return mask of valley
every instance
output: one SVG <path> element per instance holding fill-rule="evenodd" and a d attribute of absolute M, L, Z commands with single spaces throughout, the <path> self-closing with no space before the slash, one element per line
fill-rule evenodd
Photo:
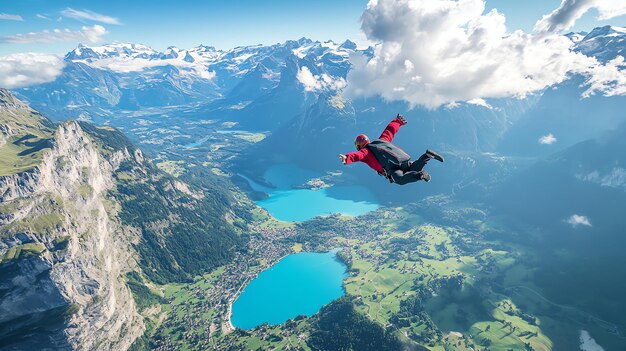
<path fill-rule="evenodd" d="M 331 247 L 342 247 L 339 257 L 350 265 L 349 276 L 344 282 L 347 296 L 354 302 L 355 310 L 388 329 L 401 332 L 403 342 L 415 345 L 426 345 L 433 349 L 488 347 L 497 350 L 527 350 L 526 343 L 535 350 L 553 350 L 553 340 L 558 340 L 563 350 L 577 347 L 576 328 L 601 329 L 592 322 L 573 319 L 568 328 L 558 319 L 572 313 L 564 306 L 547 309 L 544 302 L 531 290 L 533 275 L 532 268 L 525 263 L 529 250 L 486 239 L 498 231 L 483 222 L 467 224 L 470 230 L 463 229 L 457 224 L 453 226 L 437 226 L 400 208 L 377 211 L 358 219 L 337 217 L 315 219 L 315 224 L 306 222 L 278 231 L 292 233 L 282 237 L 272 236 L 273 241 L 281 243 L 284 249 L 274 257 L 259 256 L 259 263 L 247 269 L 229 267 L 217 273 L 228 277 L 228 271 L 245 272 L 240 285 L 274 263 L 298 241 L 306 251 L 324 251 Z M 202 308 L 212 303 L 202 299 L 204 289 L 211 291 L 216 287 L 225 287 L 224 282 L 212 276 L 205 276 L 189 287 L 172 295 L 174 325 L 182 325 L 185 320 L 198 322 L 199 329 L 183 331 L 175 328 L 168 337 L 170 348 L 203 349 L 207 335 L 217 349 L 299 349 L 309 349 L 305 341 L 316 330 L 309 318 L 299 317 L 278 326 L 261 326 L 249 331 L 236 330 L 229 334 L 229 327 L 206 327 L 217 321 L 227 322 L 226 306 L 239 291 L 240 284 L 230 284 L 233 295 L 220 296 L 219 302 L 212 302 L 222 308 L 222 314 Z M 268 222 L 257 222 L 257 227 L 273 226 L 271 218 Z M 594 336 L 601 334 L 611 335 L 606 330 L 594 332 Z M 325 230 L 314 230 L 322 225 Z"/>
<path fill-rule="evenodd" d="M 583 343 L 617 351 L 626 348 L 626 309 L 622 246 L 624 190 L 624 96 L 580 98 L 584 83 L 579 76 L 534 96 L 461 102 L 433 110 L 378 98 L 346 97 L 341 90 L 350 70 L 350 55 L 372 55 L 372 48 L 359 48 L 353 43 L 316 42 L 305 38 L 268 46 L 258 45 L 222 50 L 203 46 L 159 52 L 145 46 L 120 43 L 91 48 L 82 45 L 66 55 L 63 73 L 56 81 L 0 93 L 0 349 L 36 349 L 49 345 L 59 349 L 254 350 L 580 350 Z M 290 254 L 334 251 L 348 269 L 341 296 L 309 316 L 297 316 L 280 324 L 262 324 L 249 330 L 232 325 L 232 305 L 250 282 Z M 428 163 L 434 180 L 400 188 L 364 167 L 340 165 L 337 154 L 353 150 L 352 136 L 365 131 L 374 137 L 399 110 L 410 118 L 394 142 L 415 154 L 430 146 L 447 156 L 444 164 Z M 621 49 L 623 30 L 604 27 L 576 40 L 575 49 L 605 61 L 614 57 L 590 44 L 606 39 L 611 52 Z M 558 134 L 559 143 L 544 144 L 537 140 L 548 133 Z M 537 122 L 549 114 L 558 115 L 548 124 Z M 586 118 L 602 106 L 597 118 Z M 123 64 L 142 69 L 119 69 Z"/>

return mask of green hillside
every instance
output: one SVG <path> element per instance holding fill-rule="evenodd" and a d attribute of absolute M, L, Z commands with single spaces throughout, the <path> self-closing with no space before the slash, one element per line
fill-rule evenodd
<path fill-rule="evenodd" d="M 27 170 L 37 165 L 40 161 L 45 150 L 51 147 L 51 139 L 54 129 L 53 123 L 39 113 L 31 109 L 16 99 L 6 89 L 0 89 L 0 176 L 4 176 L 13 174 Z"/>

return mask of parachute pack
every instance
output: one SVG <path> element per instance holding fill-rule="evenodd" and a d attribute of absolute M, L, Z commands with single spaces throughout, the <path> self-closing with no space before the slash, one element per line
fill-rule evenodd
<path fill-rule="evenodd" d="M 366 146 L 374 155 L 386 172 L 391 172 L 400 168 L 410 160 L 410 156 L 399 147 L 389 142 L 378 139 L 371 142 Z"/>

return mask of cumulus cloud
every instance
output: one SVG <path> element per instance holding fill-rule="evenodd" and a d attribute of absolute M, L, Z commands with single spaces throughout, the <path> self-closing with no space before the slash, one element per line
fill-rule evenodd
<path fill-rule="evenodd" d="M 574 43 L 561 34 L 543 33 L 507 32 L 504 15 L 495 9 L 485 14 L 485 0 L 370 0 L 361 18 L 362 29 L 369 40 L 376 42 L 372 59 L 358 53 L 351 56 L 353 68 L 348 74 L 346 94 L 354 96 L 370 96 L 379 95 L 388 100 L 405 100 L 412 106 L 421 105 L 432 108 L 458 101 L 466 101 L 478 98 L 523 97 L 564 81 L 574 74 L 583 74 L 589 78 L 586 97 L 598 92 L 608 95 L 622 94 L 622 81 L 626 79 L 626 73 L 622 68 L 623 61 L 604 66 L 594 58 L 572 51 Z"/>
<path fill-rule="evenodd" d="M 19 21 L 23 21 L 23 18 L 19 15 L 3 13 L 0 13 L 0 20 L 10 20 Z"/>
<path fill-rule="evenodd" d="M 583 92 L 582 96 L 585 98 L 594 95 L 599 92 L 606 96 L 613 96 L 626 95 L 626 64 L 623 56 L 618 56 L 605 64 L 595 63 L 588 68 L 588 76 L 585 83 L 588 88 Z"/>
<path fill-rule="evenodd" d="M 579 18 L 580 18 L 588 11 L 593 8 L 597 9 L 599 13 L 599 19 L 604 20 L 612 18 L 626 14 L 626 2 L 622 0 L 562 0 L 560 6 L 551 13 L 546 15 L 536 23 L 534 30 L 538 32 L 559 32 L 571 28 Z"/>
<path fill-rule="evenodd" d="M 97 13 L 86 9 L 80 10 L 76 10 L 71 8 L 67 8 L 60 12 L 64 17 L 71 18 L 79 20 L 85 20 L 99 22 L 107 24 L 116 25 L 121 24 L 119 20 L 116 18 Z"/>
<path fill-rule="evenodd" d="M 557 140 L 557 139 L 554 135 L 550 133 L 550 134 L 540 137 L 538 140 L 539 143 L 545 145 L 549 145 L 554 144 Z"/>
<path fill-rule="evenodd" d="M 299 82 L 304 86 L 305 91 L 310 92 L 314 92 L 326 90 L 336 90 L 343 89 L 346 85 L 346 81 L 342 78 L 334 78 L 329 75 L 325 73 L 320 75 L 313 75 L 309 68 L 303 65 L 298 71 L 296 77 Z"/>
<path fill-rule="evenodd" d="M 19 88 L 31 85 L 54 81 L 61 73 L 64 66 L 64 63 L 61 57 L 55 55 L 36 53 L 20 53 L 0 57 L 0 86 L 7 88 Z"/>
<path fill-rule="evenodd" d="M 83 26 L 81 30 L 75 31 L 68 29 L 55 29 L 51 31 L 47 30 L 39 32 L 32 32 L 24 34 L 18 34 L 11 36 L 0 37 L 0 43 L 43 43 L 66 42 L 99 42 L 108 31 L 103 26 L 95 25 L 91 27 L 87 26 Z"/>
<path fill-rule="evenodd" d="M 565 221 L 574 227 L 581 226 L 579 225 L 591 227 L 592 225 L 588 217 L 582 215 L 574 214 Z"/>

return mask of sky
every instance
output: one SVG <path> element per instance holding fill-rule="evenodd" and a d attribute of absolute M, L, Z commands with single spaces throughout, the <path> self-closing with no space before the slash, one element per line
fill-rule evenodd
<path fill-rule="evenodd" d="M 319 40 L 331 40 L 339 42 L 349 39 L 360 44 L 368 43 L 361 29 L 360 17 L 366 8 L 367 0 L 311 0 L 291 1 L 269 0 L 241 0 L 151 1 L 141 0 L 123 1 L 113 0 L 96 2 L 78 1 L 21 0 L 17 1 L 3 1 L 0 5 L 0 56 L 24 52 L 33 52 L 63 54 L 73 49 L 80 41 L 90 46 L 113 42 L 128 42 L 145 44 L 161 51 L 170 46 L 189 48 L 202 44 L 224 49 L 253 44 L 273 44 L 303 37 Z M 530 33 L 538 20 L 559 6 L 561 0 L 486 0 L 486 12 L 495 8 L 506 16 L 506 24 L 509 31 L 520 29 Z M 598 20 L 598 11 L 592 8 L 569 29 L 575 31 L 588 31 L 595 27 L 608 24 L 626 26 L 626 15 L 603 21 Z"/>
<path fill-rule="evenodd" d="M 53 81 L 61 74 L 66 64 L 62 56 L 81 43 L 92 46 L 115 42 L 146 44 L 161 52 L 171 45 L 185 50 L 202 44 L 226 50 L 238 46 L 262 44 L 269 45 L 306 37 L 314 40 L 342 42 L 349 39 L 361 45 L 374 47 L 371 57 L 355 54 L 350 56 L 351 68 L 346 78 L 314 76 L 309 70 L 297 73 L 308 86 L 341 90 L 348 96 L 379 96 L 389 100 L 405 100 L 411 107 L 422 106 L 433 109 L 443 106 L 453 107 L 460 101 L 492 108 L 485 99 L 509 97 L 522 98 L 561 83 L 575 76 L 585 77 L 583 98 L 599 94 L 607 96 L 626 95 L 626 60 L 621 56 L 605 62 L 574 50 L 574 44 L 564 33 L 586 31 L 608 24 L 621 27 L 626 26 L 626 0 L 310 0 L 306 1 L 246 0 L 147 1 L 143 0 L 93 2 L 34 0 L 3 2 L 0 8 L 0 87 L 17 88 Z M 135 68 L 167 64 L 167 60 L 151 62 L 147 66 L 141 60 L 132 62 Z M 211 79 L 210 65 L 198 68 L 202 79 Z"/>

